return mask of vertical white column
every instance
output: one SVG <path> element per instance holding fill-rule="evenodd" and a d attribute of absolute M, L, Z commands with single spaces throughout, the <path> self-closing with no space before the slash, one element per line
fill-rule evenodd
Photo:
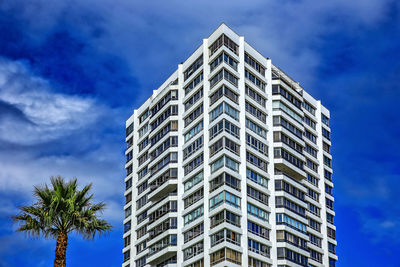
<path fill-rule="evenodd" d="M 184 192 L 184 187 L 183 180 L 184 176 L 183 161 L 183 150 L 179 148 L 178 153 L 178 170 L 177 193 L 178 198 L 177 203 L 177 227 L 178 231 L 177 238 L 177 261 L 178 265 L 182 264 L 183 260 L 183 253 L 182 247 L 184 243 L 184 238 L 182 230 L 184 225 L 184 220 L 182 215 L 184 210 L 184 202 L 182 196 Z M 183 100 L 185 95 L 183 88 L 183 67 L 180 63 L 178 66 L 178 127 L 178 147 L 182 148 L 184 144 L 184 138 L 183 134 L 184 126 L 183 116 L 184 110 Z"/>
<path fill-rule="evenodd" d="M 131 232 L 130 255 L 130 266 L 134 266 L 136 254 L 136 249 L 135 244 L 137 237 L 135 229 L 137 225 L 136 214 L 137 216 L 136 209 L 136 202 L 138 198 L 138 191 L 136 186 L 138 182 L 138 177 L 137 173 L 138 167 L 138 162 L 135 157 L 132 161 L 132 185 L 131 189 L 132 194 L 131 207 L 131 214 L 129 217 L 131 221 L 131 227 L 130 234 Z M 138 151 L 137 141 L 139 137 L 138 134 L 139 125 L 138 114 L 137 110 L 135 110 L 133 116 L 133 121 L 134 126 L 133 133 L 133 142 L 132 149 L 133 155 L 137 155 Z"/>
<path fill-rule="evenodd" d="M 274 157 L 273 128 L 273 121 L 272 98 L 272 76 L 271 72 L 272 68 L 271 60 L 269 58 L 267 61 L 267 68 L 266 72 L 267 84 L 266 88 L 267 98 L 266 107 L 268 112 L 267 119 L 268 132 L 267 133 L 267 141 L 269 146 L 268 153 L 269 157 L 268 172 L 270 174 L 270 178 L 268 184 L 268 188 L 271 193 L 269 199 L 269 205 L 271 208 L 271 212 L 269 216 L 269 222 L 271 226 L 270 237 L 270 241 L 272 242 L 272 246 L 270 251 L 270 255 L 272 260 L 272 266 L 277 267 L 277 256 L 276 227 L 276 220 L 275 197 L 275 186 Z"/>
<path fill-rule="evenodd" d="M 209 178 L 210 174 L 209 157 L 209 129 L 208 131 L 209 123 L 209 98 L 208 96 L 210 88 L 210 84 L 208 78 L 210 73 L 209 62 L 208 39 L 203 39 L 203 75 L 204 79 L 203 84 L 203 91 L 204 99 L 203 103 L 204 107 L 203 118 L 204 127 L 203 125 L 204 151 L 204 173 L 203 177 L 204 181 L 204 198 L 203 196 L 204 204 L 204 266 L 210 266 L 210 259 L 209 252 L 211 244 L 209 234 L 210 227 L 209 208 Z"/>
<path fill-rule="evenodd" d="M 320 217 L 322 221 L 321 228 L 321 233 L 323 237 L 321 246 L 324 252 L 323 257 L 323 266 L 329 266 L 329 262 L 327 234 L 327 229 L 326 210 L 327 210 L 325 202 L 326 194 L 325 189 L 325 185 L 323 153 L 323 145 L 321 113 L 321 101 L 317 101 L 317 107 L 315 117 L 316 115 L 317 121 L 316 126 L 316 130 L 318 134 L 317 140 L 318 150 L 317 157 L 320 165 L 318 171 L 320 178 L 318 187 L 321 191 L 319 202 L 321 205 L 321 212 Z"/>
<path fill-rule="evenodd" d="M 239 37 L 239 58 L 238 71 L 240 76 L 238 87 L 240 94 L 239 98 L 240 114 L 239 118 L 241 127 L 240 128 L 240 155 L 241 161 L 239 171 L 241 178 L 241 209 L 242 215 L 240 224 L 243 232 L 241 240 L 241 247 L 243 248 L 242 261 L 242 266 L 248 266 L 248 241 L 247 218 L 247 197 L 246 190 L 247 192 L 246 165 L 246 135 L 245 118 L 246 114 L 245 107 L 245 79 L 244 56 L 244 37 Z"/>

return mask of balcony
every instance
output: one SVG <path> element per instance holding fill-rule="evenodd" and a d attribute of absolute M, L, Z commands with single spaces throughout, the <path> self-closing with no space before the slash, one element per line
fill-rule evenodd
<path fill-rule="evenodd" d="M 147 263 L 153 265 L 158 265 L 156 264 L 164 261 L 176 255 L 177 251 L 177 236 L 176 234 L 172 234 L 167 236 L 161 240 L 154 244 L 149 247 L 149 252 L 147 260 Z"/>
<path fill-rule="evenodd" d="M 228 210 L 222 210 L 213 215 L 212 217 L 210 213 L 210 229 L 209 233 L 210 235 L 215 233 L 225 228 L 227 228 L 237 232 L 240 233 L 242 232 L 240 224 L 240 221 L 241 215 L 232 212 Z M 220 207 L 218 207 L 218 208 L 214 210 L 220 210 Z M 220 206 L 223 208 L 225 205 Z"/>
<path fill-rule="evenodd" d="M 147 240 L 147 245 L 149 248 L 153 246 L 157 246 L 158 243 L 163 242 L 164 239 L 169 238 L 169 236 L 174 235 L 176 236 L 178 233 L 178 231 L 175 226 L 175 229 L 166 229 L 162 232 L 157 233 L 157 235 L 153 236 L 154 237 Z M 154 231 L 156 229 L 153 229 L 153 233 Z"/>
<path fill-rule="evenodd" d="M 147 263 L 152 265 L 152 266 L 157 264 L 158 263 L 166 260 L 177 254 L 177 246 L 172 244 L 167 244 L 162 247 L 159 248 L 159 250 L 151 251 L 149 252 L 147 260 Z"/>
<path fill-rule="evenodd" d="M 177 229 L 177 218 L 175 217 L 171 218 L 168 218 L 161 223 L 157 225 L 154 225 L 154 228 L 149 228 L 148 233 L 148 239 L 152 241 L 154 239 L 159 236 L 163 235 L 171 230 L 172 231 Z M 168 234 L 176 234 L 176 232 L 171 232 Z M 148 246 L 150 246 L 150 243 L 148 243 Z"/>
<path fill-rule="evenodd" d="M 169 178 L 169 179 L 160 184 L 155 183 L 157 184 L 150 185 L 150 192 L 148 196 L 149 200 L 152 201 L 157 201 L 173 192 L 177 190 L 177 186 L 178 180 L 175 178 Z"/>
<path fill-rule="evenodd" d="M 285 173 L 286 173 L 292 177 L 293 177 L 300 181 L 300 180 L 305 179 L 306 175 L 306 173 L 301 169 L 293 165 L 289 162 L 286 160 L 282 158 L 279 158 L 274 160 L 275 168 Z"/>
<path fill-rule="evenodd" d="M 156 222 L 161 222 L 168 218 L 170 216 L 169 215 L 173 214 L 173 217 L 176 217 L 177 208 L 177 204 L 176 197 L 166 197 L 160 201 L 152 204 L 152 206 L 147 212 L 149 215 L 148 230 L 155 227 L 157 225 Z"/>
<path fill-rule="evenodd" d="M 243 249 L 239 248 L 240 251 L 237 251 L 230 248 L 224 247 L 210 254 L 210 266 L 222 267 L 223 266 L 242 266 L 242 250 Z M 209 252 L 213 251 L 213 247 Z"/>
<path fill-rule="evenodd" d="M 306 174 L 303 167 L 304 163 L 303 161 L 296 157 L 282 148 L 274 148 L 274 162 L 275 168 L 282 172 L 283 172 L 296 179 L 299 180 L 306 178 Z"/>

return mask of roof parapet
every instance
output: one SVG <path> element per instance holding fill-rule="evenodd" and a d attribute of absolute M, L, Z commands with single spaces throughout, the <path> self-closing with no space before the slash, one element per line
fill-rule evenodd
<path fill-rule="evenodd" d="M 278 67 L 272 64 L 271 63 L 272 71 L 273 72 L 274 72 L 280 77 L 278 78 L 282 78 L 293 87 L 296 91 L 302 95 L 303 93 L 304 88 L 301 87 L 299 83 L 292 78 L 281 69 Z"/>

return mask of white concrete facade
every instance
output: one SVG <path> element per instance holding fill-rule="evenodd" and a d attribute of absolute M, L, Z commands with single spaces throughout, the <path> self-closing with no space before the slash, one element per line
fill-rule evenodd
<path fill-rule="evenodd" d="M 122 267 L 179 266 L 189 267 L 206 266 L 255 266 L 259 267 L 310 266 L 335 266 L 337 261 L 332 190 L 333 186 L 330 149 L 329 111 L 286 74 L 259 53 L 228 27 L 222 23 L 186 61 L 178 65 L 177 69 L 127 121 L 126 177 L 123 263 Z"/>

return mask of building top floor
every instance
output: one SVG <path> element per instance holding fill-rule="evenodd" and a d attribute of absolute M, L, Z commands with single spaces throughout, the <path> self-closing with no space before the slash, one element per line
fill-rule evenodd
<path fill-rule="evenodd" d="M 204 58 L 208 59 L 209 63 L 216 58 L 220 54 L 219 50 L 221 46 L 225 46 L 231 57 L 239 62 L 251 62 L 254 66 L 260 70 L 259 74 L 263 75 L 267 80 L 273 80 L 277 78 L 283 81 L 295 91 L 301 95 L 304 100 L 313 108 L 321 107 L 321 113 L 328 118 L 330 118 L 330 113 L 328 109 L 322 105 L 320 100 L 317 100 L 304 90 L 299 83 L 292 78 L 278 67 L 272 64 L 270 58 L 265 57 L 243 39 L 245 38 L 239 35 L 226 25 L 222 23 L 208 38 L 204 39 L 202 44 L 183 62 L 179 64 L 177 69 L 172 73 L 158 89 L 154 90 L 152 94 L 139 108 L 135 109 L 131 117 L 126 122 L 127 127 L 134 121 L 135 113 L 138 118 L 147 111 L 151 105 L 157 103 L 169 91 L 175 89 L 182 89 L 187 84 L 189 80 L 199 74 L 204 66 Z M 191 75 L 186 81 L 185 73 Z M 179 81 L 180 72 L 184 77 Z M 208 55 L 204 55 L 206 50 Z M 206 45 L 208 49 L 204 49 Z M 196 73 L 195 76 L 191 74 Z M 196 69 L 196 64 L 198 65 Z"/>

